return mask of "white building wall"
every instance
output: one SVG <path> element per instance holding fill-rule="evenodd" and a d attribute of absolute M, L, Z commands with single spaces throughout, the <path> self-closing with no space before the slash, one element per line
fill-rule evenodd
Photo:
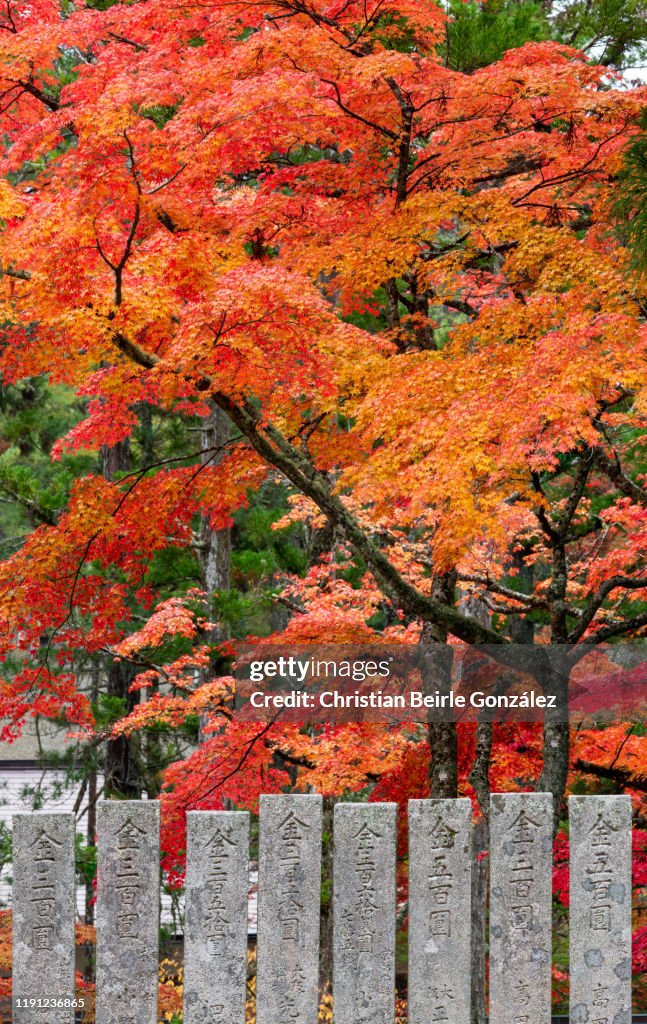
<path fill-rule="evenodd" d="M 33 811 L 35 796 L 38 809 L 60 812 L 74 813 L 74 805 L 78 795 L 78 786 L 74 788 L 66 788 L 65 773 L 16 763 L 0 761 L 0 822 L 11 831 L 13 813 Z M 11 906 L 11 865 L 6 865 L 0 872 L 0 907 Z M 77 890 L 77 912 L 82 919 L 85 912 L 85 890 L 80 886 Z M 77 831 L 87 834 L 87 813 L 77 816 Z"/>
<path fill-rule="evenodd" d="M 35 733 L 26 728 L 22 737 L 13 744 L 0 743 L 0 822 L 11 831 L 13 813 L 37 809 L 73 813 L 80 789 L 80 782 L 70 783 L 64 770 L 44 769 L 38 766 L 38 743 Z M 44 747 L 59 754 L 65 750 L 65 732 L 44 722 L 39 728 Z M 248 929 L 250 936 L 255 936 L 257 928 L 257 872 L 254 864 L 250 876 L 250 888 L 248 902 Z M 0 908 L 11 906 L 11 865 L 6 865 L 0 872 Z M 169 927 L 174 925 L 171 897 L 161 892 L 161 923 Z M 87 836 L 87 794 L 81 802 L 76 825 L 77 832 Z M 85 889 L 80 885 L 77 890 L 76 904 L 79 920 L 85 920 Z M 184 901 L 182 894 L 178 902 L 179 912 L 183 921 Z M 102 779 L 98 778 L 98 787 L 102 786 Z"/>

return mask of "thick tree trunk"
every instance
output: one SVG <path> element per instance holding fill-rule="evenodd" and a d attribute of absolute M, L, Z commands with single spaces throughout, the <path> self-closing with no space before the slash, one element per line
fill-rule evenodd
<path fill-rule="evenodd" d="M 121 736 L 108 739 L 106 744 L 105 763 L 105 779 L 104 790 L 106 798 L 139 799 L 141 795 L 141 780 L 132 753 L 132 742 L 129 737 Z M 136 696 L 128 691 L 133 678 L 133 673 L 130 666 L 122 662 L 113 662 L 108 670 L 107 691 L 108 696 L 119 698 L 123 704 L 125 714 L 129 713 L 135 708 Z"/>
<path fill-rule="evenodd" d="M 490 721 L 482 720 L 477 725 L 475 756 L 469 779 L 476 794 L 482 817 L 475 824 L 472 835 L 472 869 L 471 886 L 472 908 L 471 953 L 471 1024 L 486 1024 L 486 947 L 487 925 L 487 899 L 489 868 L 489 820 L 491 787 L 490 772 L 493 735 L 493 727 Z M 491 617 L 488 607 L 476 597 L 466 604 L 470 614 L 485 625 L 489 626 Z"/>
<path fill-rule="evenodd" d="M 207 516 L 203 514 L 200 528 L 199 550 L 203 589 L 206 596 L 206 612 L 209 619 L 214 618 L 214 597 L 220 591 L 229 590 L 231 583 L 231 529 L 213 530 Z M 222 458 L 221 447 L 226 444 L 230 434 L 230 422 L 226 414 L 214 404 L 211 414 L 203 421 L 201 436 L 202 465 L 216 465 Z M 220 625 L 216 625 L 205 640 L 214 646 L 227 639 L 228 630 Z M 218 673 L 217 656 L 212 659 L 212 664 L 201 672 L 201 681 L 205 682 Z M 205 720 L 200 722 L 200 742 L 209 737 L 203 733 Z"/>
<path fill-rule="evenodd" d="M 230 589 L 231 546 L 231 533 L 229 529 L 215 530 L 211 528 L 207 516 L 202 516 L 200 542 L 201 564 L 204 588 L 210 600 L 220 590 Z M 207 465 L 217 465 L 223 455 L 218 451 L 229 439 L 230 424 L 229 419 L 222 410 L 214 406 L 211 413 L 203 422 L 201 436 L 202 464 Z M 214 641 L 224 639 L 224 635 L 214 636 Z"/>
<path fill-rule="evenodd" d="M 123 736 L 115 738 L 109 738 L 106 744 L 105 759 L 105 797 L 137 799 L 141 796 L 141 788 L 138 773 L 133 762 L 130 738 Z M 136 702 L 136 697 L 128 691 L 134 674 L 126 663 L 114 661 L 108 668 L 107 685 L 107 696 L 119 699 L 123 704 L 124 713 L 128 713 L 134 709 Z M 112 447 L 102 449 L 102 468 L 105 479 L 111 481 L 119 474 L 129 471 L 131 467 L 130 446 L 127 438 Z"/>
<path fill-rule="evenodd" d="M 142 469 L 146 467 L 152 466 L 155 460 L 155 435 L 153 425 L 153 420 L 152 407 L 146 402 L 142 402 L 136 407 L 139 420 L 139 438 L 141 446 L 141 463 Z"/>
<path fill-rule="evenodd" d="M 513 564 L 516 571 L 516 586 L 525 593 L 532 594 L 534 585 L 534 567 L 526 564 L 523 551 L 514 551 L 512 557 Z M 510 623 L 510 636 L 517 644 L 534 644 L 534 624 L 527 617 L 513 616 Z"/>
<path fill-rule="evenodd" d="M 428 770 L 429 789 L 431 798 L 455 798 L 458 793 L 458 756 L 456 723 L 452 722 L 432 720 L 432 711 L 428 723 L 428 733 L 430 748 L 430 758 Z M 421 639 L 421 669 L 423 689 L 426 693 L 432 693 L 438 690 L 442 695 L 451 692 L 453 656 L 452 648 L 446 643 L 446 634 L 430 623 L 424 623 Z"/>
<path fill-rule="evenodd" d="M 556 834 L 560 822 L 568 771 L 570 738 L 567 703 L 570 668 L 566 658 L 568 631 L 566 608 L 566 598 L 568 583 L 568 561 L 566 551 L 566 536 L 569 519 L 567 518 L 558 531 L 554 530 L 551 538 L 552 550 L 552 576 L 547 592 L 550 611 L 551 631 L 551 643 L 541 669 L 545 693 L 556 698 L 556 707 L 545 709 L 543 732 L 543 766 L 537 787 L 539 792 L 551 792 L 553 799 L 553 830 Z M 571 518 L 576 506 L 571 506 Z"/>
<path fill-rule="evenodd" d="M 472 924 L 471 947 L 471 1024 L 485 1024 L 486 970 L 485 954 L 487 905 L 489 832 L 489 811 L 491 787 L 489 774 L 493 735 L 493 728 L 491 722 L 483 721 L 478 724 L 474 764 L 469 779 L 476 793 L 482 815 L 474 828 L 472 838 Z"/>
<path fill-rule="evenodd" d="M 428 724 L 428 732 L 431 754 L 428 772 L 430 794 L 431 798 L 455 798 L 458 794 L 458 745 L 456 723 L 452 721 L 433 721 L 431 712 Z M 421 636 L 423 689 L 427 692 L 439 691 L 443 696 L 451 693 L 453 660 L 453 649 L 447 644 L 448 630 L 434 623 L 424 622 Z M 448 607 L 455 604 L 456 573 L 452 571 L 436 577 L 431 595 Z"/>
<path fill-rule="evenodd" d="M 131 456 L 129 439 L 126 439 L 111 447 L 102 447 L 101 454 L 102 471 L 105 479 L 109 481 L 114 480 L 117 475 L 129 471 L 131 467 Z"/>
<path fill-rule="evenodd" d="M 96 817 L 97 787 L 97 772 L 93 769 L 90 773 L 88 780 L 88 800 L 87 823 L 87 841 L 88 845 L 96 845 L 97 822 Z M 94 925 L 94 898 L 95 894 L 93 885 L 91 881 L 86 883 L 85 892 L 85 923 L 89 925 Z"/>
<path fill-rule="evenodd" d="M 543 730 L 543 767 L 537 788 L 539 792 L 550 792 L 553 797 L 554 823 L 554 832 L 557 832 L 561 818 L 568 772 L 570 749 L 569 726 L 567 722 L 551 722 L 547 715 Z"/>
<path fill-rule="evenodd" d="M 489 844 L 488 837 L 489 831 L 487 819 L 483 816 L 474 827 L 472 837 L 472 873 L 471 884 L 472 906 L 471 957 L 471 1024 L 486 1024 L 486 958 L 487 896 L 489 863 L 487 853 Z"/>
<path fill-rule="evenodd" d="M 457 759 L 458 753 L 456 723 L 440 722 L 436 723 L 430 722 L 428 728 L 429 741 L 432 753 L 430 758 L 429 781 L 430 797 L 435 799 L 448 798 L 455 798 L 458 793 Z"/>
<path fill-rule="evenodd" d="M 550 676 L 546 684 L 546 693 L 556 696 L 557 709 L 546 709 L 543 730 L 543 768 L 537 784 L 537 790 L 541 792 L 550 792 L 553 797 L 554 821 L 554 834 L 557 830 L 561 819 L 568 772 L 570 752 L 570 733 L 568 720 L 564 720 L 568 694 L 569 669 L 564 659 L 553 654 Z"/>

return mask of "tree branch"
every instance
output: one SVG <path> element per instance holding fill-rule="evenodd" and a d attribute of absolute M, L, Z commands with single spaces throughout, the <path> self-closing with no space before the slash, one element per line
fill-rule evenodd
<path fill-rule="evenodd" d="M 511 588 L 501 584 L 487 576 L 483 576 L 476 574 L 458 574 L 458 581 L 474 583 L 483 586 L 493 593 L 498 594 L 512 600 L 533 608 L 547 608 L 547 601 L 541 598 L 516 591 Z"/>
<path fill-rule="evenodd" d="M 596 645 L 614 637 L 639 630 L 647 625 L 647 611 L 630 619 L 618 620 L 600 628 L 586 639 L 586 643 L 582 648 L 583 653 L 586 653 L 586 649 L 591 645 Z"/>
<path fill-rule="evenodd" d="M 644 779 L 634 778 L 630 769 L 601 765 L 578 758 L 573 763 L 573 769 L 600 778 L 609 779 L 625 787 L 636 789 L 643 792 L 647 792 L 647 780 Z"/>
<path fill-rule="evenodd" d="M 28 93 L 45 105 L 51 112 L 55 112 L 59 110 L 60 106 L 58 100 L 48 96 L 45 92 L 31 81 L 18 80 L 18 84 Z"/>
<path fill-rule="evenodd" d="M 604 602 L 612 591 L 620 588 L 632 590 L 641 589 L 647 589 L 647 577 L 640 577 L 636 578 L 622 575 L 616 575 L 605 580 L 591 597 L 581 620 L 569 636 L 569 642 L 573 643 L 580 640 Z"/>
<path fill-rule="evenodd" d="M 343 532 L 349 542 L 364 559 L 387 595 L 406 613 L 416 618 L 436 623 L 466 643 L 503 645 L 509 642 L 505 637 L 461 612 L 423 593 L 405 579 L 378 546 L 361 527 L 356 519 L 335 493 L 327 476 L 316 468 L 303 452 L 293 446 L 275 426 L 263 422 L 249 401 L 237 403 L 221 391 L 213 390 L 210 378 L 203 377 L 195 384 L 199 391 L 210 391 L 210 397 L 231 419 L 262 459 L 277 469 L 324 512 L 331 524 Z M 119 333 L 112 337 L 117 348 L 140 366 L 151 368 L 159 364 L 160 359 Z"/>
<path fill-rule="evenodd" d="M 604 474 L 608 477 L 625 496 L 629 497 L 638 504 L 647 505 L 647 491 L 633 480 L 623 469 L 616 451 L 611 457 L 603 448 L 597 448 L 595 452 L 595 461 Z"/>

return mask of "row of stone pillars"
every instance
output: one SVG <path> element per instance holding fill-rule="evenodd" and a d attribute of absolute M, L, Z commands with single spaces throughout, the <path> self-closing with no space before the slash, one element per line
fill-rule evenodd
<path fill-rule="evenodd" d="M 489 947 L 489 1013 L 492 1024 L 549 1024 L 551 1015 L 552 905 L 552 799 L 549 794 L 493 794 L 491 804 Z M 256 1024 L 317 1024 L 321 873 L 322 801 L 318 795 L 261 796 L 256 997 Z M 408 934 L 408 1017 L 410 1024 L 470 1024 L 471 848 L 472 811 L 469 799 L 409 801 Z M 629 797 L 570 797 L 570 992 L 572 1024 L 631 1024 L 631 807 Z M 338 803 L 334 813 L 333 986 L 335 1024 L 394 1024 L 396 912 L 404 909 L 396 875 L 396 804 Z M 96 1024 L 157 1024 L 159 905 L 159 804 L 152 801 L 106 801 L 98 805 L 98 864 L 96 974 Z M 184 1024 L 245 1024 L 249 818 L 247 813 L 198 811 L 188 813 L 184 966 Z M 37 813 L 13 817 L 13 1010 L 15 1024 L 72 1024 L 74 1018 L 75 824 L 73 815 Z"/>

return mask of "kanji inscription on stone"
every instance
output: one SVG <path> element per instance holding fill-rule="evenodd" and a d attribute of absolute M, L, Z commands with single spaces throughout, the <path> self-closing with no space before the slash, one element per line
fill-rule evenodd
<path fill-rule="evenodd" d="M 630 796 L 569 796 L 570 878 L 570 1024 L 631 1024 L 631 961 L 632 905 L 631 851 L 632 845 Z"/>

